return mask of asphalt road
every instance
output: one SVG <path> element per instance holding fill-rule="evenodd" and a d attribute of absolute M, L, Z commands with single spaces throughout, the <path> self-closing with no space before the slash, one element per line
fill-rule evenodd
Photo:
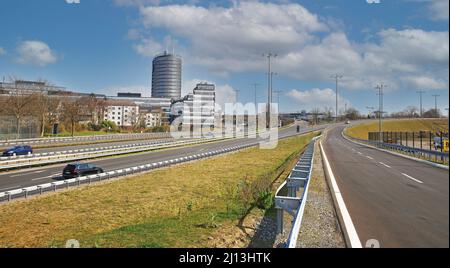
<path fill-rule="evenodd" d="M 167 150 L 148 152 L 135 155 L 128 155 L 111 158 L 97 159 L 83 162 L 93 163 L 101 167 L 106 171 L 115 170 L 125 168 L 182 157 L 189 155 L 196 154 L 227 147 L 239 145 L 256 143 L 260 139 L 235 139 L 192 146 L 175 148 Z M 18 170 L 4 173 L 0 173 L 0 192 L 52 182 L 61 179 L 62 170 L 66 164 L 60 164 L 42 167 Z M 279 130 L 279 138 L 283 138 L 289 136 L 296 135 L 296 126 Z M 302 128 L 301 133 L 310 132 L 314 128 Z M 323 129 L 327 126 L 319 126 L 314 129 Z"/>
<path fill-rule="evenodd" d="M 377 239 L 381 247 L 449 247 L 449 171 L 443 169 L 394 155 L 348 141 L 340 135 L 345 126 L 339 126 L 331 129 L 323 143 L 324 149 L 352 220 L 363 247 L 369 239 Z"/>

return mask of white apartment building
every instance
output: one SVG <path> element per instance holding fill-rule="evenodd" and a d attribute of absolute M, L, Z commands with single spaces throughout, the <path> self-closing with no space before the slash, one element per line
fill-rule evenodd
<path fill-rule="evenodd" d="M 115 122 L 117 126 L 122 127 L 131 127 L 137 123 L 139 118 L 139 106 L 132 102 L 128 101 L 116 101 L 108 101 L 105 108 L 104 120 Z"/>
<path fill-rule="evenodd" d="M 201 83 L 197 85 L 192 94 L 189 94 L 182 99 L 172 102 L 172 113 L 173 119 L 181 116 L 181 121 L 183 125 L 199 126 L 203 128 L 210 128 L 214 126 L 215 112 L 215 87 L 213 84 Z"/>
<path fill-rule="evenodd" d="M 154 127 L 158 127 L 162 125 L 162 116 L 161 112 L 146 112 L 144 115 L 145 120 L 145 124 L 146 128 Z"/>

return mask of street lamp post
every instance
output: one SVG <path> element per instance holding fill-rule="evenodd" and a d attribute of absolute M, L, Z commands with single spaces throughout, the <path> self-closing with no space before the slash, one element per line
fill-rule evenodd
<path fill-rule="evenodd" d="M 441 95 L 434 94 L 436 95 L 432 95 L 435 99 L 435 109 L 436 117 L 439 118 L 440 116 L 439 112 L 438 114 L 437 103 L 437 98 Z"/>
<path fill-rule="evenodd" d="M 343 75 L 336 74 L 330 77 L 334 79 L 335 79 L 336 91 L 336 105 L 335 118 L 335 122 L 337 122 L 338 118 L 338 83 L 339 79 L 342 79 L 343 77 Z"/>
<path fill-rule="evenodd" d="M 376 86 L 375 88 L 378 89 L 379 101 L 379 137 L 379 141 L 382 142 L 382 129 L 383 111 L 384 107 L 383 106 L 383 91 L 386 86 L 387 88 L 387 85 L 384 85 L 382 82 L 381 84 Z"/>
<path fill-rule="evenodd" d="M 268 58 L 268 96 L 267 115 L 267 125 L 269 129 L 270 127 L 270 118 L 271 112 L 272 94 L 272 74 L 273 76 L 272 68 L 271 63 L 272 65 L 272 58 L 278 57 L 276 56 L 278 55 L 271 52 L 270 52 L 267 54 L 262 55 Z"/>
<path fill-rule="evenodd" d="M 417 93 L 418 93 L 420 97 L 419 96 L 420 100 L 420 118 L 424 117 L 423 116 L 423 112 L 422 99 L 423 93 L 425 93 L 425 91 L 417 91 Z"/>

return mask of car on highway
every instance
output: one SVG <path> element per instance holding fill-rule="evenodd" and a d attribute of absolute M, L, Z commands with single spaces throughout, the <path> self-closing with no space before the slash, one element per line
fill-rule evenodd
<path fill-rule="evenodd" d="M 350 121 L 348 120 L 344 123 L 346 124 L 350 124 Z"/>
<path fill-rule="evenodd" d="M 31 146 L 25 145 L 21 145 L 19 146 L 15 146 L 4 151 L 2 155 L 3 156 L 12 156 L 25 155 L 32 154 L 33 152 L 33 150 Z"/>
<path fill-rule="evenodd" d="M 103 173 L 104 171 L 103 169 L 95 165 L 86 163 L 78 163 L 74 164 L 69 164 L 64 168 L 63 173 L 63 178 L 65 179 L 79 177 Z"/>

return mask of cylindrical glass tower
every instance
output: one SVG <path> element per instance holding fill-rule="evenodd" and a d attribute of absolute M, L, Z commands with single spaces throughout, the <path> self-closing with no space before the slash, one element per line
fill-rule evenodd
<path fill-rule="evenodd" d="M 182 65 L 182 60 L 180 56 L 166 53 L 158 56 L 153 60 L 152 81 L 152 97 L 157 98 L 170 98 L 179 99 L 181 96 L 181 87 Z"/>

